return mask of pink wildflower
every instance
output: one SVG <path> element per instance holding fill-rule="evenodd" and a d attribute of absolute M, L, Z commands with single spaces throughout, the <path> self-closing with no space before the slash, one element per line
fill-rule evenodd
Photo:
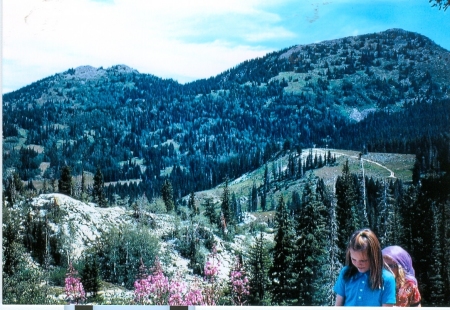
<path fill-rule="evenodd" d="M 220 263 L 218 259 L 215 245 L 213 245 L 212 252 L 209 256 L 204 268 L 205 280 L 206 283 L 204 287 L 204 300 L 205 304 L 213 306 L 217 305 L 218 301 L 220 297 L 220 289 L 219 278 L 218 276 Z"/>
<path fill-rule="evenodd" d="M 65 280 L 65 287 L 66 299 L 68 300 L 69 304 L 73 303 L 77 304 L 84 301 L 86 296 L 85 297 L 85 292 L 82 284 L 80 278 L 76 277 L 77 273 L 77 272 L 72 265 L 70 261 L 69 265 Z"/>
<path fill-rule="evenodd" d="M 196 281 L 190 288 L 186 294 L 185 297 L 185 305 L 205 305 L 204 297 L 201 288 L 199 288 Z"/>
<path fill-rule="evenodd" d="M 236 262 L 234 269 L 230 273 L 230 287 L 232 298 L 234 304 L 242 306 L 245 302 L 245 295 L 250 295 L 249 288 L 248 279 L 241 263 L 239 257 L 237 257 Z"/>
<path fill-rule="evenodd" d="M 135 301 L 141 304 L 164 305 L 168 304 L 169 288 L 169 282 L 167 277 L 165 277 L 158 257 L 156 257 L 153 269 L 153 273 L 144 279 L 140 279 L 136 280 L 134 284 L 135 290 Z"/>
<path fill-rule="evenodd" d="M 175 280 L 171 280 L 169 286 L 169 297 L 168 304 L 176 306 L 185 305 L 184 297 L 185 293 L 184 294 L 186 286 L 184 282 L 182 282 Z"/>

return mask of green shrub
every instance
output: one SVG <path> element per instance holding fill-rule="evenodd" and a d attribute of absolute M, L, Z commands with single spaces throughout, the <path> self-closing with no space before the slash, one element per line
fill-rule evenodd
<path fill-rule="evenodd" d="M 59 286 L 64 286 L 65 284 L 65 278 L 67 270 L 67 268 L 58 266 L 58 267 L 53 268 L 49 273 L 49 283 L 50 285 Z"/>

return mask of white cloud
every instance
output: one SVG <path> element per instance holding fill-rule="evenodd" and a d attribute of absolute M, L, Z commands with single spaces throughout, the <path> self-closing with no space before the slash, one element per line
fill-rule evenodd
<path fill-rule="evenodd" d="M 82 65 L 102 66 L 106 67 L 117 64 L 126 64 L 144 73 L 149 73 L 164 77 L 179 77 L 186 80 L 212 76 L 245 60 L 263 55 L 270 51 L 267 47 L 250 45 L 263 40 L 282 37 L 293 37 L 292 33 L 277 24 L 279 17 L 275 14 L 264 10 L 259 1 L 211 1 L 207 0 L 197 1 L 172 0 L 160 1 L 132 0 L 100 1 L 74 0 L 9 0 L 3 2 L 4 17 L 3 92 L 7 92 L 49 75 Z M 264 6 L 269 7 L 277 2 L 265 2 Z M 231 19 L 232 24 L 227 24 L 227 16 L 236 17 Z"/>
<path fill-rule="evenodd" d="M 290 31 L 289 31 L 282 27 L 271 27 L 268 29 L 262 29 L 259 31 L 255 31 L 244 35 L 244 37 L 247 41 L 252 42 L 259 42 L 267 40 L 277 39 L 284 38 L 294 38 L 298 36 L 298 35 Z"/>
<path fill-rule="evenodd" d="M 412 30 L 419 29 L 438 38 L 446 38 L 445 27 L 449 21 L 442 11 L 430 8 L 426 20 L 408 13 L 414 6 L 409 6 L 410 10 L 400 10 L 396 0 L 378 0 L 372 3 L 362 3 L 355 0 L 304 1 L 290 0 L 231 0 L 223 1 L 197 0 L 191 1 L 179 0 L 3 0 L 3 92 L 11 91 L 37 80 L 72 67 L 87 65 L 108 67 L 117 64 L 125 64 L 142 72 L 166 78 L 175 78 L 181 82 L 215 75 L 245 60 L 261 56 L 269 52 L 297 44 L 302 44 L 359 34 L 385 30 L 394 26 Z M 415 0 L 423 6 L 414 9 L 421 12 L 430 4 Z M 419 26 L 410 21 L 421 21 Z M 395 2 L 396 10 L 392 9 Z"/>

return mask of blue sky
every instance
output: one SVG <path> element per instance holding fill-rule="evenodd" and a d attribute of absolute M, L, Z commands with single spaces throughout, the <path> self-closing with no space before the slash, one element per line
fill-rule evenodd
<path fill-rule="evenodd" d="M 320 1 L 308 0 L 231 0 L 225 1 L 211 0 L 3 0 L 3 20 L 2 93 L 9 92 L 51 75 L 84 65 L 106 68 L 118 64 L 125 64 L 143 73 L 148 73 L 164 78 L 172 78 L 182 83 L 216 75 L 248 59 L 262 56 L 270 52 L 300 44 L 306 44 L 349 36 L 378 32 L 393 28 L 400 28 L 425 35 L 444 48 L 450 51 L 450 9 L 446 12 L 432 7 L 428 0 L 324 0 Z"/>

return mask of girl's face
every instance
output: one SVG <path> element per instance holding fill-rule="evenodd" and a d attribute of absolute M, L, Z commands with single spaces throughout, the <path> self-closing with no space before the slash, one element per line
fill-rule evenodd
<path fill-rule="evenodd" d="M 355 251 L 352 249 L 350 249 L 350 255 L 352 263 L 358 270 L 358 271 L 362 273 L 367 272 L 370 268 L 370 263 L 367 255 L 367 251 Z"/>

